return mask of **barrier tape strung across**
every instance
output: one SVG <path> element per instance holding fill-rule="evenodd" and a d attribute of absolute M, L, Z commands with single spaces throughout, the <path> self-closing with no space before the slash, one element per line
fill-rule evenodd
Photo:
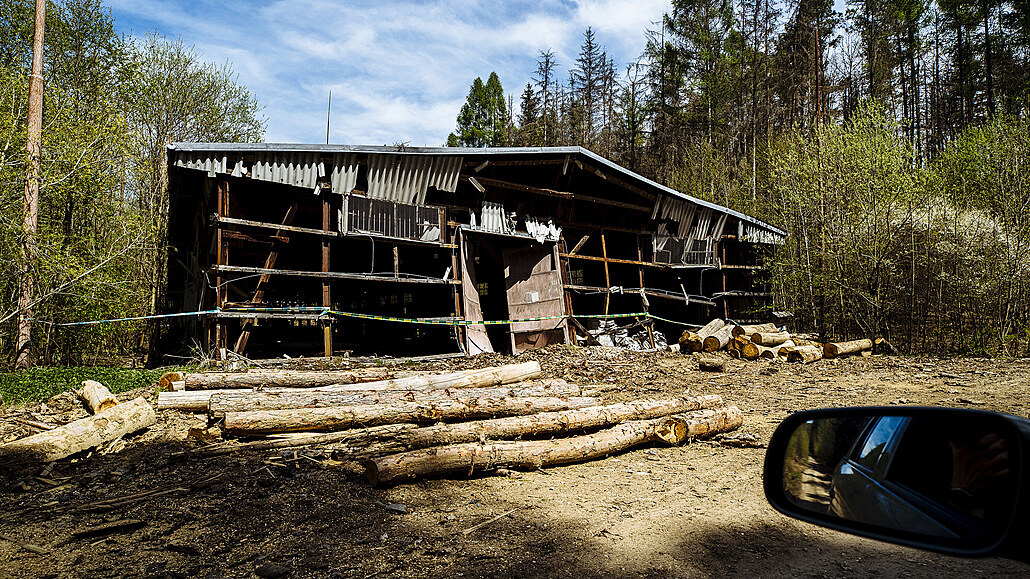
<path fill-rule="evenodd" d="M 318 312 L 327 315 L 360 319 L 429 325 L 469 326 L 484 325 L 508 325 L 517 323 L 565 319 L 570 317 L 584 319 L 614 319 L 640 317 L 691 327 L 702 327 L 695 324 L 689 324 L 664 318 L 645 312 L 618 314 L 582 314 L 539 317 L 510 320 L 489 320 L 479 321 L 392 317 L 337 311 L 322 307 L 299 306 L 283 308 L 242 308 L 220 309 L 111 319 L 75 322 L 57 323 L 41 320 L 33 320 L 34 322 L 63 327 L 92 325 L 110 323 L 181 317 L 211 315 L 222 313 L 283 313 Z"/>
<path fill-rule="evenodd" d="M 569 317 L 581 318 L 610 319 L 630 317 L 647 317 L 646 313 L 579 315 L 569 316 L 565 315 L 507 320 L 472 321 L 466 320 L 438 320 L 419 318 L 404 318 L 334 311 L 328 312 L 336 316 L 385 321 L 432 325 L 470 326 L 477 325 L 507 325 L 517 323 L 565 319 Z"/>

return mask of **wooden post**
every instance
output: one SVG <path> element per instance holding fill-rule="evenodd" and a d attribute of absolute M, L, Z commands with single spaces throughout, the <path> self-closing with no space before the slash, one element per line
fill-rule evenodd
<path fill-rule="evenodd" d="M 722 297 L 724 309 L 724 318 L 729 318 L 728 307 L 728 298 L 724 295 L 727 290 L 727 273 L 725 268 L 723 267 L 726 262 L 726 249 L 724 241 L 718 241 L 722 256 L 720 264 L 720 268 L 722 276 L 722 291 L 724 294 Z"/>
<path fill-rule="evenodd" d="M 448 224 L 446 209 L 440 209 L 440 217 L 441 239 L 445 239 L 443 233 L 446 232 L 451 254 L 451 275 L 457 280 L 464 284 L 466 280 L 460 278 L 457 249 L 458 243 L 457 228 L 451 228 Z M 464 315 L 462 309 L 462 285 L 455 284 L 451 286 L 452 288 L 454 303 L 454 317 L 457 319 L 464 319 Z M 466 341 L 464 328 L 459 325 L 453 326 L 455 334 L 455 338 L 458 344 L 459 351 L 464 351 Z"/>
<path fill-rule="evenodd" d="M 573 345 L 578 345 L 578 340 L 576 330 L 576 326 L 583 327 L 573 317 L 571 293 L 567 286 L 571 284 L 571 280 L 568 265 L 568 258 L 560 256 L 566 252 L 566 244 L 563 234 L 558 241 L 559 253 L 558 260 L 560 275 L 563 286 L 563 297 L 565 301 L 565 309 L 568 316 L 566 319 L 566 326 Z M 587 339 L 590 340 L 591 336 L 587 333 Z"/>
<path fill-rule="evenodd" d="M 399 247 L 396 243 L 393 246 L 393 259 L 394 277 L 399 279 Z"/>
<path fill-rule="evenodd" d="M 322 204 L 322 229 L 328 233 L 331 229 L 330 225 L 331 213 L 331 206 L 329 194 L 326 187 L 321 190 Z M 332 322 L 331 318 L 322 320 L 324 344 L 324 354 L 325 358 L 331 358 L 333 353 L 332 332 Z M 321 261 L 321 271 L 327 274 L 330 270 L 330 237 L 325 234 L 322 238 Z M 328 309 L 332 308 L 331 293 L 331 281 L 327 278 L 323 278 L 322 285 L 322 306 Z"/>
<path fill-rule="evenodd" d="M 606 286 L 609 290 L 605 295 L 605 303 L 604 314 L 608 316 L 611 296 L 610 288 L 611 288 L 610 276 L 607 251 L 606 250 L 606 239 L 604 229 L 601 233 L 602 252 L 606 284 Z"/>
<path fill-rule="evenodd" d="M 639 280 L 639 285 L 641 292 L 641 298 L 643 310 L 646 314 L 650 310 L 645 295 L 644 270 L 642 266 L 638 266 Z M 646 325 L 650 343 L 651 349 L 656 349 L 653 330 L 653 323 L 651 323 Z M 643 262 L 642 251 L 639 234 L 636 238 L 637 250 L 637 262 Z"/>
<path fill-rule="evenodd" d="M 228 202 L 228 181 L 220 178 L 216 185 L 217 193 L 216 199 L 218 222 L 216 226 L 216 266 L 227 265 L 226 239 L 223 235 L 223 224 L 220 219 L 226 215 Z M 215 325 L 214 359 L 223 359 L 222 351 L 226 342 L 226 330 L 225 323 L 222 318 L 217 317 Z M 223 280 L 220 268 L 215 279 L 215 308 L 220 310 L 224 302 L 223 287 Z"/>

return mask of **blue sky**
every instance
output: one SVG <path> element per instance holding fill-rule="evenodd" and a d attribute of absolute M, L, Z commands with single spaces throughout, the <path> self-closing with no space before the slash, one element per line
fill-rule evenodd
<path fill-rule="evenodd" d="M 324 143 L 328 91 L 333 90 L 331 143 L 385 145 L 404 142 L 414 146 L 438 146 L 444 143 L 473 79 L 497 71 L 506 91 L 517 99 L 534 71 L 537 51 L 550 48 L 556 54 L 562 77 L 578 53 L 584 31 L 589 25 L 621 71 L 640 54 L 645 42 L 645 31 L 669 9 L 669 0 L 420 1 L 240 0 L 205 1 L 139 0 L 108 0 L 119 32 L 143 37 L 150 29 L 193 45 L 206 60 L 220 63 L 230 60 L 242 83 L 255 93 L 268 119 L 266 140 L 272 142 Z"/>

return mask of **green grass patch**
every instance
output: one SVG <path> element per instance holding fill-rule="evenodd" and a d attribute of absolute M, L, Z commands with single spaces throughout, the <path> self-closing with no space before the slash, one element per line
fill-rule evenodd
<path fill-rule="evenodd" d="M 115 394 L 136 388 L 153 386 L 163 373 L 178 369 L 176 368 L 146 369 L 132 369 L 112 367 L 39 367 L 17 372 L 0 373 L 0 393 L 3 397 L 4 404 L 12 404 L 42 401 L 62 392 L 78 388 L 84 380 L 94 380 L 102 383 Z"/>

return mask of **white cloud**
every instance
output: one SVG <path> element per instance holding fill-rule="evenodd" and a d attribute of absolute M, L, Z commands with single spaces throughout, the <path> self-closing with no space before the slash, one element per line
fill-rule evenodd
<path fill-rule="evenodd" d="M 470 0 L 386 2 L 363 0 L 341 3 L 329 0 L 202 1 L 185 4 L 168 0 L 109 0 L 119 30 L 139 35 L 154 27 L 166 36 L 195 44 L 204 57 L 215 62 L 230 60 L 242 83 L 255 93 L 269 119 L 267 140 L 287 142 L 322 142 L 325 137 L 325 107 L 329 89 L 333 90 L 332 141 L 351 144 L 390 144 L 396 142 L 434 146 L 444 143 L 473 78 L 497 71 L 508 92 L 517 97 L 532 76 L 538 51 L 550 48 L 557 54 L 562 78 L 578 52 L 585 27 L 593 27 L 598 42 L 605 47 L 619 68 L 637 57 L 644 45 L 644 30 L 668 8 L 668 0 L 564 0 L 491 2 Z"/>

